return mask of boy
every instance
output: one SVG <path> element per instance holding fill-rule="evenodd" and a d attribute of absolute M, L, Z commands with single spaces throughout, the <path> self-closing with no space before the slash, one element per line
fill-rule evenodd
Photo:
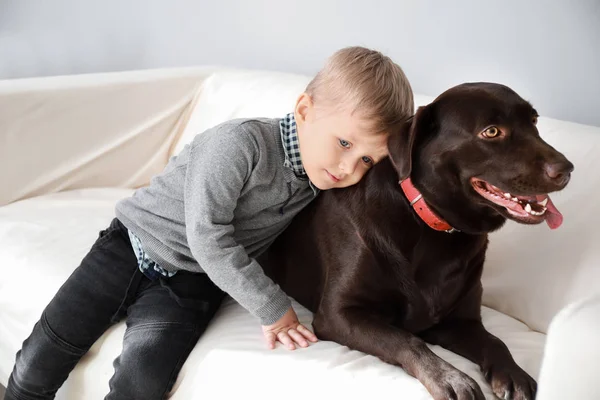
<path fill-rule="evenodd" d="M 116 205 L 116 217 L 94 244 L 79 266 L 55 295 L 19 352 L 7 388 L 6 399 L 51 399 L 80 359 L 109 326 L 126 317 L 127 324 L 122 353 L 114 362 L 115 372 L 109 383 L 110 389 L 107 399 L 162 399 L 172 388 L 181 367 L 227 293 L 260 320 L 268 346 L 273 349 L 277 340 L 291 350 L 317 340 L 314 334 L 299 322 L 286 294 L 266 276 L 254 258 L 266 249 L 290 222 L 292 218 L 322 190 L 346 187 L 357 183 L 372 166 L 387 155 L 387 139 L 413 111 L 413 98 L 410 86 L 400 67 L 378 52 L 358 47 L 342 49 L 334 54 L 297 100 L 294 112 L 281 119 L 242 119 L 226 122 L 199 135 L 154 178 L 148 187 L 142 188 Z"/>

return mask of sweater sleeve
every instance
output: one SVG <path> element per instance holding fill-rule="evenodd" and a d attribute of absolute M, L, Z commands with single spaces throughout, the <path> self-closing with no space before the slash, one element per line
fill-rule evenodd
<path fill-rule="evenodd" d="M 291 305 L 291 301 L 279 286 L 266 276 L 262 268 L 256 260 L 249 257 L 244 247 L 235 241 L 233 221 L 236 204 L 245 183 L 252 172 L 255 157 L 258 157 L 258 146 L 252 136 L 242 127 L 238 126 L 232 129 L 215 128 L 202 134 L 202 140 L 191 149 L 185 179 L 184 195 L 186 232 L 189 248 L 199 264 L 214 283 L 260 320 L 262 325 L 270 325 L 282 317 Z"/>

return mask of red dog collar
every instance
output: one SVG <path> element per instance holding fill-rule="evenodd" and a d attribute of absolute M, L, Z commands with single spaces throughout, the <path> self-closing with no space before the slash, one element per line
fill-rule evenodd
<path fill-rule="evenodd" d="M 438 216 L 436 214 L 427 204 L 418 190 L 412 183 L 410 176 L 404 180 L 399 182 L 402 189 L 414 210 L 423 221 L 434 230 L 450 233 L 458 231 L 444 220 Z"/>

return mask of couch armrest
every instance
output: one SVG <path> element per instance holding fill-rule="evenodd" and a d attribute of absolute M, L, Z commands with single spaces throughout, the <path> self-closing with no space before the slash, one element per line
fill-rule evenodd
<path fill-rule="evenodd" d="M 161 171 L 168 160 L 170 148 L 186 122 L 189 110 L 202 82 L 215 68 L 200 68 L 153 70 L 0 81 L 0 158 L 2 165 L 0 169 L 0 206 L 20 199 L 58 191 L 86 187 L 121 187 L 134 188 L 147 184 L 151 176 Z"/>
<path fill-rule="evenodd" d="M 554 317 L 549 328 L 543 361 L 540 373 L 537 400 L 591 399 L 600 399 L 600 386 L 598 382 L 597 364 L 600 359 L 600 344 L 598 340 L 600 329 L 600 294 L 588 299 L 571 304 L 565 308 Z"/>

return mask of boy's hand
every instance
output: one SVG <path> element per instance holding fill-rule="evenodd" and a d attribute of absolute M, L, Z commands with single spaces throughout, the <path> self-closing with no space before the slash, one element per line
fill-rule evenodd
<path fill-rule="evenodd" d="M 299 323 L 296 313 L 291 306 L 288 311 L 277 321 L 273 325 L 262 326 L 263 332 L 267 341 L 267 344 L 270 349 L 274 349 L 276 341 L 278 341 L 285 345 L 290 350 L 296 350 L 296 343 L 302 347 L 308 347 L 308 343 L 307 339 L 312 342 L 317 342 L 317 337 L 307 328 Z"/>

